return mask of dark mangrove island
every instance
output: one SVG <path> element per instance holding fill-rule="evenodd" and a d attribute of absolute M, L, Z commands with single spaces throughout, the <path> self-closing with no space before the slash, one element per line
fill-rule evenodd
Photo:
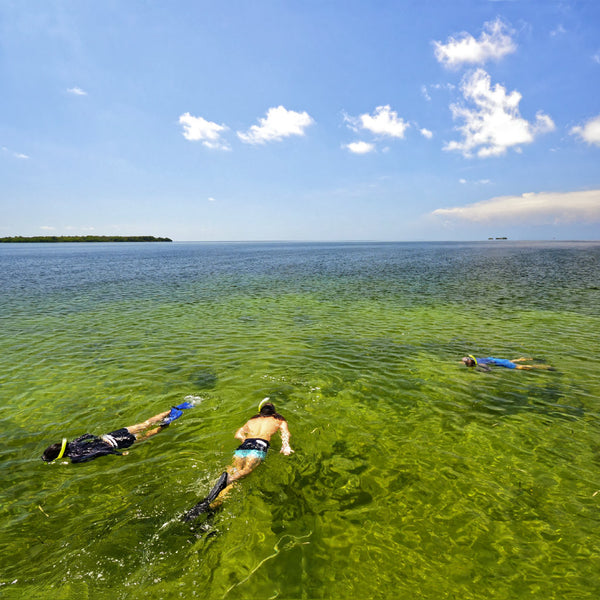
<path fill-rule="evenodd" d="M 172 242 L 172 239 L 168 238 L 149 236 L 89 236 L 42 236 L 26 237 L 20 236 L 0 238 L 0 243 L 48 243 L 71 242 Z"/>

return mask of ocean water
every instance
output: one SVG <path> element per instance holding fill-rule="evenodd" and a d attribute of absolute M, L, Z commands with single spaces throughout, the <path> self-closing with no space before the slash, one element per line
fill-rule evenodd
<path fill-rule="evenodd" d="M 397 599 L 579 599 L 600 597 L 600 243 L 499 241 L 478 243 L 336 244 L 0 244 L 0 598 L 10 598 Z M 283 457 L 276 437 L 266 461 L 234 489 L 220 509 L 189 524 L 179 517 L 207 493 L 238 445 L 233 435 L 267 395 L 289 422 L 295 454 Z M 131 448 L 127 456 L 107 456 L 85 464 L 43 463 L 39 458 L 47 445 L 88 432 L 100 434 L 142 421 L 190 395 L 202 400 L 162 433 Z M 556 370 L 517 371 L 498 368 L 486 373 L 465 368 L 459 361 L 465 355 L 532 358 Z"/>

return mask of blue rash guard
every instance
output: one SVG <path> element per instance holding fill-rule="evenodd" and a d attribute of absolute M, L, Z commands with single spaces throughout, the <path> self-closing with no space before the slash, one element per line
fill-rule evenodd
<path fill-rule="evenodd" d="M 502 359 L 491 357 L 485 358 L 477 358 L 476 360 L 478 365 L 490 365 L 508 368 L 511 369 L 516 369 L 516 364 L 507 359 Z"/>

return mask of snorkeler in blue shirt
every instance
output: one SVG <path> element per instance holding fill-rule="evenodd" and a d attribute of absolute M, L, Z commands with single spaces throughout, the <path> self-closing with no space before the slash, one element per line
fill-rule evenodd
<path fill-rule="evenodd" d="M 533 359 L 523 357 L 511 360 L 492 357 L 481 358 L 477 358 L 472 355 L 462 358 L 462 362 L 468 367 L 477 367 L 485 371 L 489 371 L 491 366 L 496 366 L 511 369 L 528 370 L 537 369 L 554 370 L 550 365 L 540 364 L 529 365 L 517 364 L 533 360 Z"/>

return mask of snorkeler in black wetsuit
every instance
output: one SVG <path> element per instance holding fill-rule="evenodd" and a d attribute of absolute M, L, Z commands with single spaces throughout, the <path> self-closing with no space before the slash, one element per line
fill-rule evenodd
<path fill-rule="evenodd" d="M 50 462 L 64 458 L 70 458 L 72 463 L 86 462 L 110 454 L 121 455 L 120 449 L 125 449 L 158 433 L 168 426 L 172 421 L 180 417 L 184 409 L 192 408 L 194 404 L 190 402 L 185 402 L 138 424 L 117 430 L 99 437 L 88 433 L 81 436 L 70 442 L 64 437 L 61 443 L 57 443 L 50 446 L 44 451 L 42 458 L 45 462 Z"/>

